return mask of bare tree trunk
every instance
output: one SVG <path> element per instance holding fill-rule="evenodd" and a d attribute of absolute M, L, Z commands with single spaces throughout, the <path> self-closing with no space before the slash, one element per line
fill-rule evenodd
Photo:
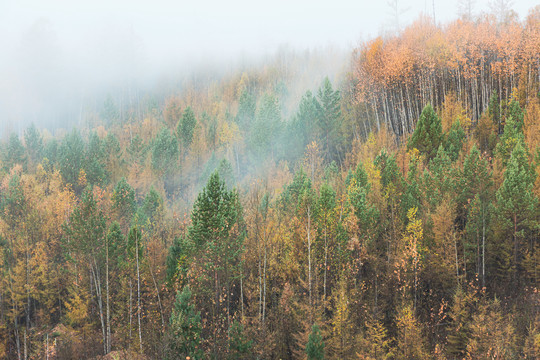
<path fill-rule="evenodd" d="M 482 287 L 485 288 L 485 209 L 483 204 L 482 219 L 482 268 Z"/>
<path fill-rule="evenodd" d="M 107 344 L 106 329 L 104 316 L 103 311 L 102 296 L 101 285 L 99 277 L 99 270 L 97 266 L 96 258 L 93 258 L 93 262 L 90 266 L 91 273 L 94 280 L 95 290 L 96 294 L 96 298 L 98 303 L 100 322 L 102 331 L 103 344 L 104 354 L 108 353 L 107 352 Z"/>
<path fill-rule="evenodd" d="M 109 280 L 109 245 L 107 239 L 106 246 L 106 325 L 107 329 L 106 340 L 106 355 L 111 351 L 111 337 L 110 314 L 110 303 Z"/>
<path fill-rule="evenodd" d="M 141 319 L 141 308 L 140 285 L 140 277 L 139 254 L 139 247 L 138 243 L 139 241 L 137 233 L 135 236 L 136 244 L 136 259 L 137 281 L 137 304 L 138 310 L 137 308 L 138 325 L 139 345 L 139 349 L 142 354 L 143 348 L 142 342 Z"/>
<path fill-rule="evenodd" d="M 325 239 L 325 252 L 324 271 L 323 291 L 323 299 L 326 300 L 327 288 L 327 263 L 328 253 L 327 234 L 327 229 L 325 225 L 324 237 Z"/>
<path fill-rule="evenodd" d="M 132 331 L 132 294 L 133 290 L 132 281 L 130 278 L 129 283 L 130 290 L 129 303 L 129 342 L 131 345 Z"/>
<path fill-rule="evenodd" d="M 311 208 L 308 208 L 307 217 L 308 215 L 307 229 L 308 251 L 308 278 L 309 296 L 310 312 L 311 314 L 312 300 L 312 284 L 311 263 L 311 238 L 310 234 L 311 228 Z"/>
<path fill-rule="evenodd" d="M 153 273 L 151 265 L 149 265 L 149 268 L 150 272 L 156 292 L 158 300 L 158 304 L 160 309 L 160 313 L 162 324 L 162 329 L 164 332 L 165 328 L 165 324 L 163 310 L 160 295 L 159 290 L 157 286 L 157 281 L 156 283 L 155 277 Z"/>

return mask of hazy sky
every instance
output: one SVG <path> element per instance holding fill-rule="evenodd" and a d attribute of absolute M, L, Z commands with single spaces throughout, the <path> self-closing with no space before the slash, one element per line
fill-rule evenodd
<path fill-rule="evenodd" d="M 205 56 L 233 55 L 243 52 L 250 54 L 273 50 L 282 44 L 287 43 L 296 48 L 323 46 L 331 43 L 347 47 L 354 46 L 360 39 L 372 36 L 391 24 L 390 8 L 385 0 L 177 0 L 85 0 L 0 0 L 0 33 L 7 38 L 8 44 L 17 43 L 24 32 L 40 19 L 49 21 L 61 47 L 75 50 L 81 47 L 123 38 L 129 36 L 140 43 L 148 57 L 153 62 L 165 56 Z M 456 16 L 458 0 L 398 0 L 399 8 L 408 9 L 402 16 L 402 23 L 406 24 L 423 12 L 432 15 L 434 4 L 436 21 L 446 21 Z M 513 7 L 522 18 L 532 6 L 538 4 L 537 0 L 515 0 Z M 473 10 L 477 13 L 488 10 L 488 0 L 475 0 Z"/>
<path fill-rule="evenodd" d="M 366 40 L 393 26 L 389 0 L 205 0 L 0 0 L 0 125 L 17 124 L 17 129 L 30 121 L 39 121 L 44 118 L 59 119 L 63 108 L 70 108 L 71 114 L 78 112 L 79 104 L 98 92 L 106 92 L 120 82 L 131 79 L 144 83 L 160 77 L 189 72 L 193 67 L 205 62 L 215 65 L 242 58 L 251 59 L 260 55 L 271 55 L 283 44 L 293 49 L 320 48 L 332 45 L 349 51 L 362 40 Z M 405 10 L 399 21 L 403 27 L 423 12 L 432 17 L 434 5 L 436 21 L 445 23 L 457 16 L 457 1 L 441 0 L 398 0 L 398 8 Z M 522 19 L 528 10 L 537 4 L 538 0 L 518 0 L 512 5 Z M 488 0 L 475 0 L 473 10 L 475 14 L 489 11 Z"/>

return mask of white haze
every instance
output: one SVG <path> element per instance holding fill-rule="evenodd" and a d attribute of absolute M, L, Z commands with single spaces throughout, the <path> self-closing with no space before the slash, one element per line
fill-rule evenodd
<path fill-rule="evenodd" d="M 200 0 L 194 1 L 138 0 L 0 0 L 0 136 L 4 137 L 13 131 L 19 134 L 30 122 L 51 129 L 76 123 L 85 106 L 100 107 L 106 94 L 126 89 L 130 91 L 149 91 L 173 84 L 185 74 L 211 70 L 217 74 L 271 56 L 284 47 L 295 50 L 337 48 L 347 53 L 363 39 L 367 39 L 395 26 L 387 1 L 361 0 L 352 1 L 340 0 L 265 0 Z M 438 24 L 456 18 L 457 2 L 445 0 L 411 0 L 398 2 L 401 26 L 408 24 L 421 13 L 434 16 Z M 511 6 L 522 19 L 535 4 L 536 0 L 518 0 Z M 476 0 L 472 9 L 475 14 L 489 10 L 487 0 Z M 344 64 L 336 64 L 337 70 Z"/>

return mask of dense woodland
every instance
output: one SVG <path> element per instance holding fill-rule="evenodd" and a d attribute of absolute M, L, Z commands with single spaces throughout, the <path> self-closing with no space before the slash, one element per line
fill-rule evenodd
<path fill-rule="evenodd" d="M 399 33 L 367 41 L 355 50 L 345 73 L 331 81 L 326 77 L 292 104 L 298 85 L 293 74 L 303 71 L 301 61 L 278 60 L 217 79 L 196 82 L 164 97 L 149 97 L 135 104 L 108 97 L 99 112 L 87 112 L 84 125 L 52 133 L 33 125 L 1 141 L 0 192 L 0 357 L 12 359 L 128 358 L 153 359 L 536 359 L 540 357 L 540 201 L 540 7 L 535 7 L 523 22 L 512 15 L 463 18 L 439 27 L 423 17 Z"/>

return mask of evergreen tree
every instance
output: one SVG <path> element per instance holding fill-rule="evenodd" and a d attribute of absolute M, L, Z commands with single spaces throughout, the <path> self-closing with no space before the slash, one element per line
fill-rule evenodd
<path fill-rule="evenodd" d="M 285 156 L 292 161 L 296 160 L 302 156 L 306 147 L 310 142 L 315 140 L 316 128 L 315 123 L 317 115 L 317 111 L 316 100 L 311 92 L 312 91 L 307 91 L 301 99 L 297 113 L 293 117 L 291 121 L 287 123 L 287 127 L 285 143 L 284 145 L 287 150 Z"/>
<path fill-rule="evenodd" d="M 325 352 L 324 349 L 325 345 L 321 335 L 319 326 L 317 324 L 313 324 L 306 347 L 305 351 L 307 355 L 308 360 L 324 360 L 325 356 Z"/>
<path fill-rule="evenodd" d="M 173 287 L 176 282 L 181 286 L 184 284 L 190 265 L 193 254 L 193 245 L 187 238 L 181 237 L 176 237 L 169 249 L 166 262 L 167 269 L 166 280 L 169 286 Z"/>
<path fill-rule="evenodd" d="M 187 149 L 191 144 L 193 140 L 193 136 L 195 128 L 197 121 L 195 117 L 194 113 L 191 107 L 187 107 L 184 111 L 181 119 L 178 125 L 177 132 L 179 140 L 180 138 L 184 149 Z"/>
<path fill-rule="evenodd" d="M 129 223 L 136 210 L 135 191 L 123 176 L 120 181 L 116 185 L 112 195 L 113 207 L 117 212 L 119 217 L 125 224 Z"/>
<path fill-rule="evenodd" d="M 270 152 L 275 153 L 274 141 L 281 130 L 281 115 L 277 99 L 273 96 L 269 94 L 265 94 L 261 100 L 253 126 L 250 132 L 249 139 L 251 149 L 259 156 L 268 155 Z"/>
<path fill-rule="evenodd" d="M 507 118 L 512 118 L 515 124 L 517 131 L 522 132 L 523 132 L 524 120 L 524 113 L 520 106 L 519 102 L 515 99 L 512 99 L 510 103 L 507 108 L 507 115 L 506 113 Z"/>
<path fill-rule="evenodd" d="M 256 98 L 250 93 L 245 88 L 242 92 L 238 101 L 238 111 L 236 117 L 236 121 L 241 129 L 243 129 L 248 134 L 255 118 L 256 104 Z"/>
<path fill-rule="evenodd" d="M 518 142 L 524 143 L 524 135 L 522 131 L 520 126 L 511 117 L 506 119 L 506 123 L 504 127 L 504 132 L 501 137 L 499 142 L 496 147 L 496 151 L 502 160 L 503 165 L 506 166 L 514 148 Z"/>
<path fill-rule="evenodd" d="M 25 131 L 24 135 L 26 148 L 27 149 L 28 157 L 29 162 L 34 166 L 40 162 L 43 151 L 43 141 L 41 136 L 34 123 L 32 123 Z"/>
<path fill-rule="evenodd" d="M 84 167 L 89 185 L 99 185 L 103 183 L 108 183 L 109 175 L 106 170 L 105 163 L 106 154 L 103 142 L 94 131 L 90 136 L 90 137 L 85 154 Z"/>
<path fill-rule="evenodd" d="M 3 161 L 4 161 L 4 166 L 6 170 L 10 170 L 15 164 L 21 165 L 25 170 L 27 165 L 27 158 L 25 150 L 23 145 L 19 138 L 16 134 L 11 134 L 8 142 Z"/>
<path fill-rule="evenodd" d="M 235 320 L 232 324 L 229 333 L 229 353 L 228 360 L 237 360 L 250 359 L 252 358 L 251 351 L 253 340 L 248 340 L 244 332 L 244 328 L 242 324 Z"/>
<path fill-rule="evenodd" d="M 210 177 L 207 184 L 199 194 L 195 202 L 191 216 L 192 224 L 189 229 L 188 236 L 194 247 L 194 255 L 191 271 L 195 275 L 195 284 L 193 289 L 197 297 L 204 299 L 201 305 L 208 317 L 209 330 L 213 329 L 214 338 L 213 352 L 225 351 L 227 338 L 226 333 L 228 327 L 225 323 L 239 306 L 242 299 L 239 295 L 242 270 L 241 256 L 244 248 L 245 228 L 243 220 L 243 211 L 238 198 L 237 190 L 228 190 L 216 171 Z"/>
<path fill-rule="evenodd" d="M 166 359 L 181 359 L 190 358 L 196 360 L 203 359 L 203 353 L 201 347 L 201 335 L 202 329 L 200 312 L 195 311 L 195 307 L 191 302 L 191 298 L 192 294 L 189 287 L 185 286 L 181 292 L 177 292 L 176 298 L 171 316 L 169 320 L 169 341 Z"/>
<path fill-rule="evenodd" d="M 427 161 L 435 157 L 442 140 L 442 124 L 440 119 L 430 104 L 427 104 L 423 109 L 413 134 L 410 139 L 408 145 L 409 149 L 417 148 L 421 154 L 425 154 Z"/>
<path fill-rule="evenodd" d="M 466 136 L 465 132 L 463 128 L 459 121 L 454 122 L 451 127 L 448 133 L 444 139 L 444 148 L 450 158 L 453 162 L 457 160 L 463 146 Z"/>
<path fill-rule="evenodd" d="M 163 128 L 156 137 L 153 142 L 152 151 L 152 166 L 158 176 L 164 176 L 172 174 L 176 168 L 178 156 L 178 143 L 175 137 L 170 134 L 169 129 Z"/>
<path fill-rule="evenodd" d="M 65 182 L 75 187 L 78 182 L 80 170 L 83 169 L 85 152 L 83 139 L 78 131 L 74 129 L 74 130 L 63 138 L 58 153 L 59 170 Z"/>
<path fill-rule="evenodd" d="M 340 149 L 340 134 L 342 120 L 340 103 L 341 99 L 340 92 L 337 90 L 333 90 L 331 83 L 326 76 L 318 92 L 317 99 L 315 103 L 317 111 L 317 125 L 319 132 L 319 136 L 320 140 L 323 145 L 323 150 L 325 154 L 325 158 L 328 162 L 339 159 L 338 149 Z"/>
<path fill-rule="evenodd" d="M 533 192 L 533 187 L 536 177 L 536 173 L 529 163 L 526 151 L 520 140 L 516 145 L 510 157 L 508 165 L 504 174 L 504 179 L 503 183 L 496 194 L 497 206 L 497 218 L 500 226 L 503 232 L 509 235 L 513 243 L 509 248 L 513 248 L 513 258 L 511 262 L 514 272 L 514 281 L 518 280 L 517 274 L 520 271 L 521 259 L 523 255 L 521 251 L 522 243 L 526 236 L 527 232 L 535 227 L 533 215 L 538 201 Z"/>

